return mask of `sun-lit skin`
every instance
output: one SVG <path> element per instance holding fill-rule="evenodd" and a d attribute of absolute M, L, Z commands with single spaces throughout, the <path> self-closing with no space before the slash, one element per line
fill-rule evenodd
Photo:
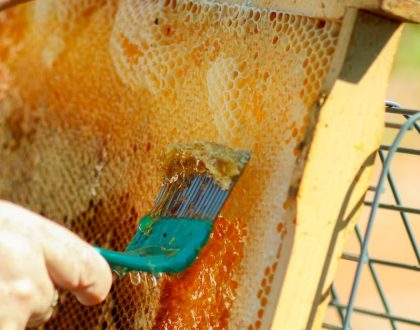
<path fill-rule="evenodd" d="M 57 225 L 53 222 L 14 204 L 0 200 L 0 257 L 2 261 L 2 270 L 0 274 L 0 328 L 6 330 L 17 330 L 24 329 L 27 322 L 34 324 L 40 324 L 42 320 L 47 320 L 52 312 L 50 308 L 55 288 L 63 289 L 73 293 L 82 304 L 87 305 L 97 304 L 103 301 L 108 293 L 111 285 L 111 269 L 104 259 L 89 245 L 67 229 Z"/>
<path fill-rule="evenodd" d="M 112 1 L 108 0 L 73 0 L 63 1 L 43 0 L 0 13 L 0 190 L 0 196 L 28 207 L 65 225 L 91 243 L 118 250 L 123 250 L 136 230 L 138 219 L 149 210 L 160 189 L 159 159 L 169 144 L 194 140 L 204 140 L 252 150 L 253 156 L 222 212 L 219 228 L 226 236 L 221 241 L 210 243 L 205 256 L 188 272 L 169 282 L 165 278 L 153 289 L 141 285 L 133 286 L 127 277 L 114 282 L 113 290 L 102 307 L 83 309 L 68 294 L 63 294 L 57 316 L 47 325 L 52 328 L 59 325 L 76 328 L 116 326 L 123 329 L 160 327 L 177 318 L 189 319 L 190 311 L 172 307 L 170 297 L 162 298 L 169 292 L 177 293 L 173 281 L 179 281 L 180 288 L 191 281 L 191 274 L 217 273 L 211 258 L 234 244 L 238 254 L 229 266 L 229 276 L 218 279 L 218 286 L 233 287 L 232 296 L 220 297 L 208 310 L 235 328 L 257 327 L 270 294 L 270 287 L 281 244 L 288 200 L 287 195 L 296 161 L 300 155 L 311 114 L 311 106 L 316 100 L 333 55 L 341 22 L 326 21 L 243 6 L 181 0 Z M 202 291 L 211 298 L 216 293 L 204 280 Z M 186 294 L 182 297 L 194 305 L 194 295 Z M 246 228 L 247 234 L 244 244 L 239 238 Z"/>

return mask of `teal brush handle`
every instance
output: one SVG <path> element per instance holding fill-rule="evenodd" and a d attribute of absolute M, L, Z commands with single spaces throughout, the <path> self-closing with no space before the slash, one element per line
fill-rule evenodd
<path fill-rule="evenodd" d="M 125 252 L 121 252 L 105 249 L 98 247 L 94 247 L 107 261 L 112 267 L 122 267 L 123 269 L 153 273 L 165 272 L 166 273 L 174 273 L 179 272 L 187 268 L 192 261 L 185 252 L 184 255 L 179 255 L 175 258 L 164 256 L 156 256 L 152 255 L 146 256 L 140 256 L 130 255 Z"/>
<path fill-rule="evenodd" d="M 96 247 L 95 248 L 108 262 L 113 267 L 120 267 L 130 270 L 144 271 L 153 273 L 160 272 L 176 273 L 181 272 L 187 268 L 196 258 L 199 252 L 208 240 L 213 227 L 213 221 L 197 219 L 190 219 L 168 218 L 154 219 L 150 216 L 146 216 L 141 219 L 138 231 L 124 252 L 119 252 Z"/>

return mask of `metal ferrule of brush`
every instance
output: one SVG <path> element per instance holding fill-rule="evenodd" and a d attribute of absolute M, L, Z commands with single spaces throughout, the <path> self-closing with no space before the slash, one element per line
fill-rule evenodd
<path fill-rule="evenodd" d="M 151 215 L 162 218 L 172 217 L 179 218 L 194 218 L 206 220 L 214 220 L 220 211 L 229 194 L 232 189 L 223 190 L 213 177 L 209 173 L 197 174 L 187 176 L 174 181 L 166 180 L 155 202 L 155 205 Z M 236 179 L 231 182 L 231 188 L 234 184 Z"/>

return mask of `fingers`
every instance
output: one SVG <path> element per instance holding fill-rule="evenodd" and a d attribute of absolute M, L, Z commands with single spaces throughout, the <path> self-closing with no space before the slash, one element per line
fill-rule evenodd
<path fill-rule="evenodd" d="M 41 255 L 46 259 L 40 263 L 45 264 L 49 276 L 56 286 L 64 289 L 73 292 L 81 303 L 88 305 L 97 304 L 104 300 L 110 289 L 112 281 L 112 275 L 108 264 L 89 244 L 85 242 L 72 232 L 61 226 L 21 207 L 5 202 L 0 202 L 0 208 L 8 210 L 5 214 L 1 214 L 4 220 L 11 219 L 10 223 L 16 223 L 17 219 L 21 219 L 20 230 L 25 232 L 26 236 L 30 235 L 39 241 L 40 251 L 33 252 L 34 255 Z"/>
<path fill-rule="evenodd" d="M 112 282 L 112 276 L 110 268 L 107 262 L 102 258 L 98 252 L 72 232 L 46 219 L 43 219 L 43 234 L 45 237 L 42 244 L 48 271 L 54 283 L 58 286 L 69 291 L 73 292 L 81 303 L 87 305 L 91 305 L 99 303 L 104 300 L 110 289 Z"/>
<path fill-rule="evenodd" d="M 47 311 L 51 303 L 51 298 L 54 291 L 54 287 L 46 268 L 43 255 L 39 245 L 35 244 L 22 235 L 17 231 L 4 229 L 8 227 L 7 220 L 2 220 L 0 224 L 5 226 L 0 226 L 0 259 L 2 262 L 2 271 L 0 271 L 0 329 L 24 329 L 27 322 L 31 315 L 42 315 Z"/>

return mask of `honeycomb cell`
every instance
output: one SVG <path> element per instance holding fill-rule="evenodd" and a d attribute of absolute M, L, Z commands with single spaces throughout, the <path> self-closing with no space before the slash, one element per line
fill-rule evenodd
<path fill-rule="evenodd" d="M 211 66 L 208 71 L 207 78 L 209 108 L 213 115 L 213 119 L 223 143 L 230 144 L 244 139 L 248 134 L 247 125 L 255 121 L 252 112 L 249 108 L 250 101 L 249 97 L 252 93 L 248 84 L 242 83 L 249 78 L 243 76 L 242 71 L 235 59 L 220 57 Z"/>

